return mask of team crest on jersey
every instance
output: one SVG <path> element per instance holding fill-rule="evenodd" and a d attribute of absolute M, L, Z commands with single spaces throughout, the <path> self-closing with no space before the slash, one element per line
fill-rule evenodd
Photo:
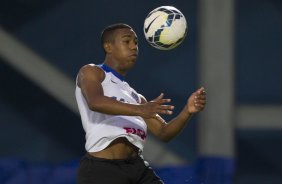
<path fill-rule="evenodd" d="M 139 102 L 139 98 L 137 94 L 132 91 L 131 94 L 131 96 L 135 99 L 138 104 Z"/>

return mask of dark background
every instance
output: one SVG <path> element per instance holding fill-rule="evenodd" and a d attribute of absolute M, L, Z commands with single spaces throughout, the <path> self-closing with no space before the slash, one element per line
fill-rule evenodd
<path fill-rule="evenodd" d="M 100 2 L 88 0 L 79 1 L 71 0 L 58 1 L 50 0 L 17 0 L 7 1 L 0 2 L 0 26 L 74 80 L 80 67 L 89 63 L 100 64 L 104 57 L 100 43 L 100 32 L 107 25 L 118 22 L 123 22 L 132 26 L 139 37 L 139 57 L 136 66 L 128 75 L 126 79 L 134 88 L 148 99 L 153 99 L 162 92 L 169 97 L 173 99 L 173 103 L 176 107 L 176 113 L 180 111 L 185 102 L 188 95 L 201 85 L 197 81 L 197 51 L 202 48 L 197 48 L 197 4 L 196 0 L 154 1 L 150 2 L 121 0 L 117 1 L 105 0 Z M 47 162 L 56 164 L 65 161 L 78 158 L 84 154 L 84 133 L 78 116 L 66 108 L 47 93 L 0 59 L 0 79 L 1 83 L 0 98 L 0 157 L 21 158 L 33 163 Z M 250 104 L 255 105 L 282 105 L 282 1 L 276 0 L 253 0 L 247 1 L 237 0 L 235 8 L 236 19 L 235 24 L 235 99 L 236 105 Z M 270 179 L 270 183 L 282 183 L 282 167 L 282 119 L 280 129 L 236 129 L 236 167 L 235 182 L 251 181 L 257 183 L 256 178 Z M 170 51 L 162 51 L 152 48 L 146 41 L 143 34 L 143 27 L 144 19 L 151 10 L 161 5 L 172 5 L 181 10 L 188 22 L 188 36 L 180 46 Z M 197 158 L 195 141 L 196 137 L 195 132 L 196 116 L 192 121 L 175 140 L 165 146 L 170 149 L 192 162 Z"/>

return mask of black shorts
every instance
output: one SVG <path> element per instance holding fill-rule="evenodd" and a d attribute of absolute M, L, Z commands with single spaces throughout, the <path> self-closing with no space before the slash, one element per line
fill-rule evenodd
<path fill-rule="evenodd" d="M 164 184 L 148 164 L 145 164 L 144 160 L 139 156 L 135 158 L 113 160 L 94 157 L 88 154 L 86 154 L 81 160 L 78 170 L 77 177 L 77 183 L 80 184 Z"/>

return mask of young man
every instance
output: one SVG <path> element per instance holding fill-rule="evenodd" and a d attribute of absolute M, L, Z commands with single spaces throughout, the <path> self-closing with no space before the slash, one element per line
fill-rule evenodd
<path fill-rule="evenodd" d="M 160 179 L 144 161 L 140 156 L 147 134 L 147 129 L 153 134 L 161 140 L 168 141 L 175 137 L 184 127 L 193 114 L 203 110 L 206 102 L 206 95 L 204 88 L 200 88 L 189 97 L 185 106 L 178 116 L 167 123 L 158 114 L 164 114 L 171 115 L 174 108 L 172 105 L 166 105 L 171 99 L 165 99 L 162 93 L 155 99 L 149 102 L 141 95 L 133 89 L 124 81 L 124 77 L 127 73 L 135 64 L 138 54 L 138 42 L 136 34 L 131 27 L 125 24 L 114 24 L 104 29 L 101 37 L 103 46 L 105 53 L 105 59 L 103 65 L 98 65 L 90 64 L 82 67 L 78 73 L 76 91 L 76 97 L 82 121 L 83 127 L 86 133 L 86 144 L 85 146 L 87 153 L 82 159 L 78 171 L 78 184 L 159 184 L 163 183 Z"/>

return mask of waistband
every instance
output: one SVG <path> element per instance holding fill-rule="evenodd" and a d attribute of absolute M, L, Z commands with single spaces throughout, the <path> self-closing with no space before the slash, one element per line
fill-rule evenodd
<path fill-rule="evenodd" d="M 108 159 L 104 158 L 96 157 L 93 156 L 88 153 L 86 153 L 84 157 L 90 160 L 101 162 L 115 163 L 118 164 L 132 163 L 138 160 L 143 160 L 141 156 L 139 155 L 138 155 L 135 157 L 131 157 L 124 159 Z"/>

